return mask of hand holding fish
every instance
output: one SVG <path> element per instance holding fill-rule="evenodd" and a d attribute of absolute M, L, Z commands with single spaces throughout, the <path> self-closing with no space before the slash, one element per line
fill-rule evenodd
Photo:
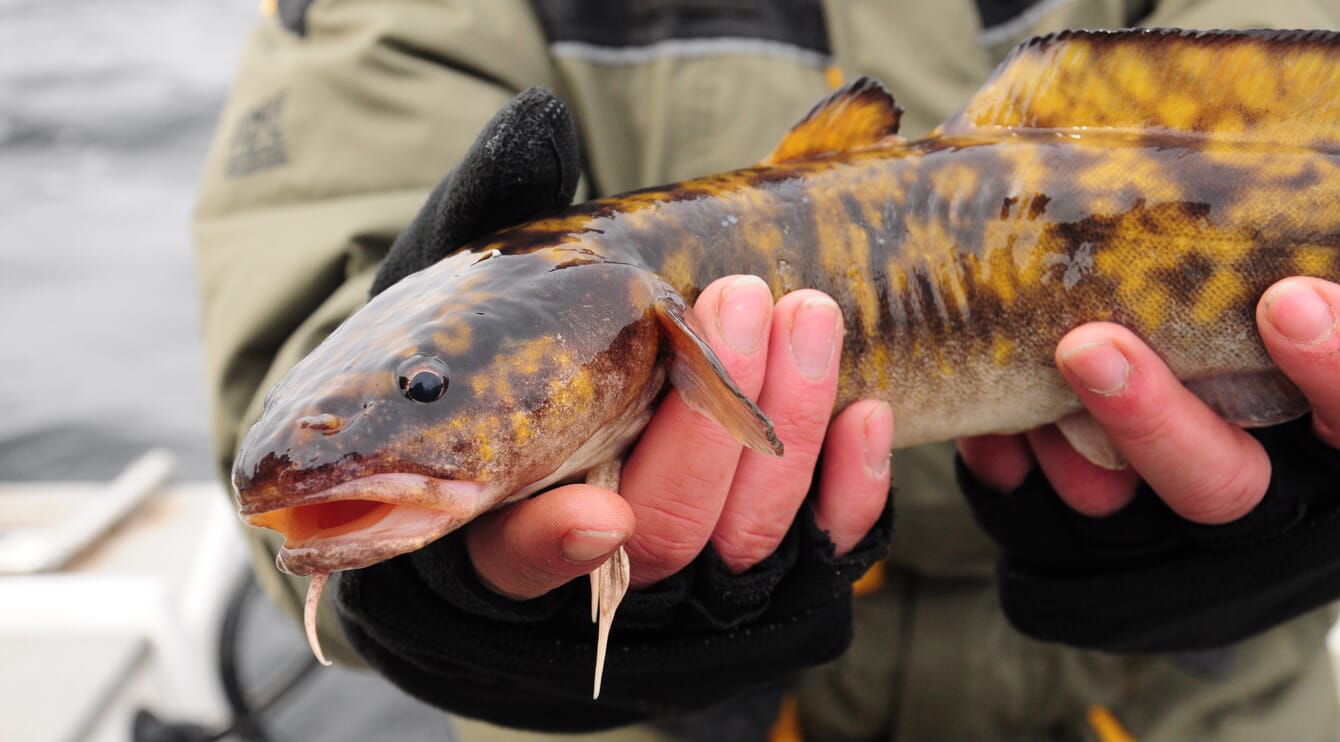
<path fill-rule="evenodd" d="M 815 518 L 843 555 L 870 530 L 885 505 L 890 475 L 888 461 L 894 422 L 889 405 L 873 400 L 857 402 L 829 422 L 837 384 L 841 336 L 840 312 L 834 302 L 816 291 L 797 291 L 780 299 L 775 309 L 768 289 L 758 278 L 735 276 L 711 283 L 694 306 L 710 343 L 744 393 L 756 399 L 787 447 L 784 458 L 766 457 L 745 449 L 721 428 L 673 396 L 660 406 L 623 470 L 620 494 L 582 484 L 560 487 L 481 518 L 464 530 L 472 563 L 484 582 L 509 598 L 534 598 L 589 572 L 627 540 L 633 588 L 645 587 L 684 568 L 709 541 L 732 571 L 743 572 L 771 554 L 788 531 L 813 478 L 820 447 L 825 447 Z"/>
<path fill-rule="evenodd" d="M 1161 359 L 1127 329 L 1108 323 L 1090 323 L 1067 334 L 1057 347 L 1056 362 L 1069 384 L 1131 466 L 1113 471 L 1095 465 L 1077 453 L 1053 425 L 1016 435 L 975 437 L 961 440 L 958 445 L 967 467 L 991 488 L 1006 493 L 1020 486 L 1034 465 L 1039 466 L 1062 500 L 1081 513 L 1096 517 L 1110 515 L 1129 504 L 1141 479 L 1176 513 L 1192 522 L 1215 526 L 1246 516 L 1260 501 L 1271 479 L 1271 463 L 1260 443 L 1243 429 L 1225 421 L 1173 376 Z M 1333 421 L 1340 418 L 1340 341 L 1334 332 L 1335 318 L 1340 312 L 1340 286 L 1320 279 L 1299 277 L 1282 280 L 1267 291 L 1257 305 L 1257 328 L 1272 359 L 1310 402 L 1314 432 L 1327 445 L 1340 449 L 1340 433 Z"/>

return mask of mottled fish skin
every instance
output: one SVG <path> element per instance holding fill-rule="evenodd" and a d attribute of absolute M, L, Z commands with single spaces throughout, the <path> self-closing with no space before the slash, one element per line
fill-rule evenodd
<path fill-rule="evenodd" d="M 382 293 L 288 376 L 238 457 L 237 482 L 245 514 L 264 513 L 355 477 L 401 470 L 529 493 L 607 427 L 620 432 L 598 443 L 607 456 L 632 440 L 664 384 L 667 348 L 649 307 L 670 288 L 690 304 L 713 278 L 740 273 L 763 276 L 777 297 L 804 286 L 825 291 L 841 305 L 847 325 L 837 409 L 859 398 L 883 398 L 895 407 L 898 447 L 985 433 L 1015 432 L 1055 421 L 1080 408 L 1052 362 L 1057 341 L 1079 323 L 1102 320 L 1121 323 L 1145 339 L 1183 380 L 1269 372 L 1273 367 L 1256 334 L 1255 302 L 1272 282 L 1296 274 L 1340 280 L 1340 103 L 1340 43 L 1334 33 L 1065 33 L 1023 45 L 964 110 L 923 141 L 881 140 L 818 156 L 798 142 L 764 165 L 599 200 L 485 238 Z M 431 406 L 407 401 L 396 386 L 394 368 L 418 356 L 444 358 L 458 397 Z M 299 420 L 327 421 L 303 430 Z"/>
<path fill-rule="evenodd" d="M 1210 137 L 1100 131 L 1017 130 L 935 137 L 901 146 L 726 173 L 589 204 L 575 212 L 509 230 L 473 249 L 517 251 L 563 238 L 599 254 L 647 265 L 690 301 L 714 278 L 737 272 L 762 276 L 777 296 L 804 286 L 828 292 L 842 306 L 847 325 L 838 407 L 863 397 L 881 397 L 894 404 L 899 447 L 982 433 L 1021 431 L 1060 418 L 1079 406 L 1052 362 L 1056 344 L 1067 331 L 1087 321 L 1117 321 L 1147 340 L 1181 379 L 1273 368 L 1257 337 L 1254 302 L 1272 282 L 1294 274 L 1340 279 L 1340 154 L 1330 147 L 1226 145 Z"/>

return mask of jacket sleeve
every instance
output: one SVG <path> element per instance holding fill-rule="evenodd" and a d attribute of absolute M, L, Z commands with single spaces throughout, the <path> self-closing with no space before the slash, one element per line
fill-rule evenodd
<path fill-rule="evenodd" d="M 462 156 L 488 118 L 517 91 L 533 85 L 555 85 L 542 32 L 521 0 L 445 4 L 407 1 L 278 3 L 282 13 L 261 20 L 250 38 L 207 159 L 193 227 L 217 462 L 226 479 L 239 438 L 258 416 L 265 391 L 344 318 L 364 302 L 375 268 L 394 238 L 415 213 L 431 188 Z M 272 565 L 278 542 L 249 528 L 250 545 L 266 590 L 286 609 L 299 615 L 306 580 L 281 575 Z M 354 660 L 334 631 L 333 615 L 321 620 L 328 652 L 346 661 Z"/>

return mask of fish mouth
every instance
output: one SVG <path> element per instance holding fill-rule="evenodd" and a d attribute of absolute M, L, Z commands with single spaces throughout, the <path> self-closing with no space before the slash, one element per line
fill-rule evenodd
<path fill-rule="evenodd" d="M 475 482 L 443 479 L 410 473 L 384 473 L 349 480 L 320 491 L 296 497 L 276 497 L 245 505 L 239 515 L 250 525 L 271 529 L 286 537 L 275 562 L 282 571 L 298 575 L 362 568 L 423 547 L 473 519 L 480 511 L 484 486 Z"/>

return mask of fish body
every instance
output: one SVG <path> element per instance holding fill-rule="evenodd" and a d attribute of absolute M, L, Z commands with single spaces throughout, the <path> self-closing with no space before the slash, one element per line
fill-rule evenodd
<path fill-rule="evenodd" d="M 707 282 L 727 274 L 759 274 L 777 296 L 802 287 L 821 289 L 841 304 L 846 324 L 838 407 L 859 398 L 884 398 L 895 408 L 898 447 L 1074 420 L 1081 406 L 1053 365 L 1054 348 L 1065 332 L 1089 320 L 1118 322 L 1140 335 L 1190 387 L 1229 419 L 1244 425 L 1272 424 L 1304 413 L 1307 404 L 1272 365 L 1257 336 L 1254 304 L 1269 284 L 1290 275 L 1340 276 L 1340 37 L 1332 33 L 1061 33 L 1018 48 L 961 113 L 919 142 L 897 137 L 898 108 L 876 82 L 860 80 L 822 101 L 759 166 L 598 200 L 487 236 L 385 290 L 334 332 L 276 387 L 237 456 L 234 474 L 244 520 L 286 534 L 279 567 L 299 575 L 362 567 L 423 546 L 480 514 L 620 458 L 644 426 L 668 385 L 755 450 L 782 453 L 768 421 L 734 386 L 696 330 L 689 306 Z M 1070 426 L 1074 440 L 1084 446 L 1083 426 Z"/>
<path fill-rule="evenodd" d="M 1294 274 L 1340 278 L 1340 185 L 1340 153 L 1223 150 L 1146 136 L 1092 134 L 1074 139 L 1047 133 L 998 137 L 938 137 L 906 145 L 742 170 L 591 204 L 574 214 L 539 221 L 499 235 L 473 249 L 486 252 L 566 234 L 572 248 L 649 268 L 690 302 L 710 280 L 736 272 L 762 276 L 777 296 L 801 287 L 823 290 L 841 305 L 847 325 L 837 408 L 861 398 L 882 398 L 894 405 L 898 446 L 905 447 L 970 435 L 1021 431 L 1060 419 L 1080 407 L 1052 361 L 1057 343 L 1067 331 L 1087 321 L 1113 321 L 1133 330 L 1158 350 L 1178 377 L 1190 382 L 1269 373 L 1273 367 L 1256 337 L 1255 301 L 1272 282 Z"/>

